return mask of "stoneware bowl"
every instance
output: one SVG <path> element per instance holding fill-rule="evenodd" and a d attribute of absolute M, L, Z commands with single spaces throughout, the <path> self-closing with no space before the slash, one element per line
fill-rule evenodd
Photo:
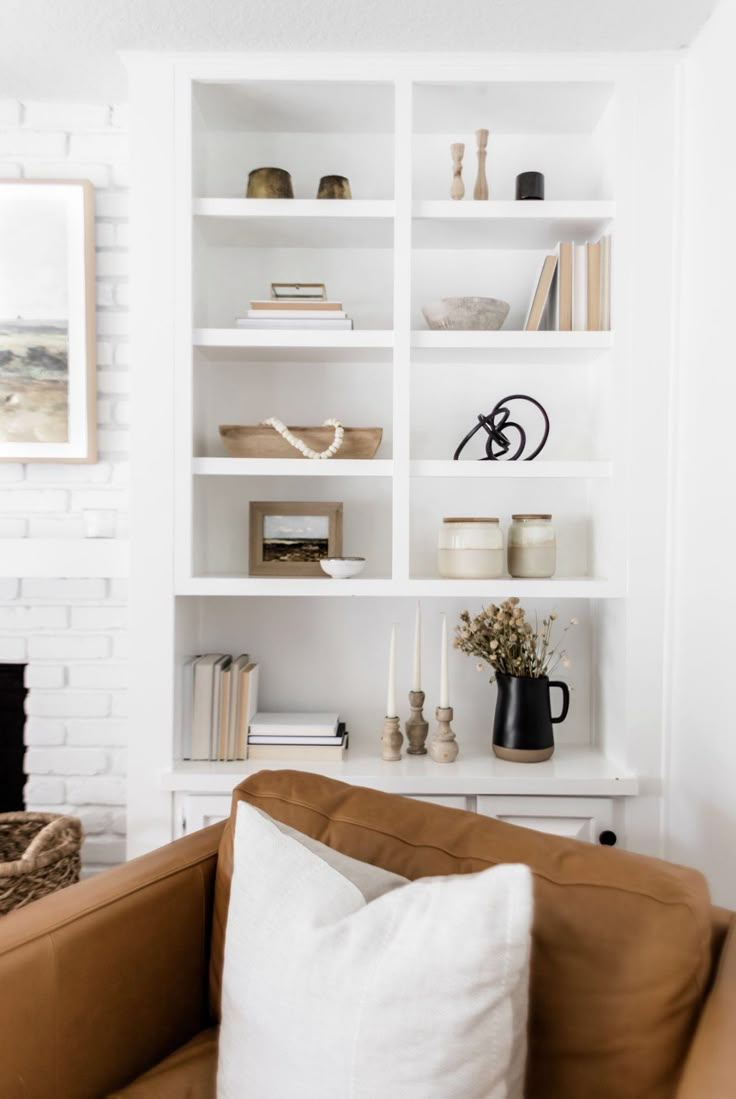
<path fill-rule="evenodd" d="M 509 312 L 509 303 L 498 299 L 485 297 L 451 297 L 432 302 L 422 307 L 422 312 L 430 329 L 437 330 L 478 330 L 493 331 L 501 328 Z"/>
<path fill-rule="evenodd" d="M 363 569 L 365 565 L 365 558 L 361 557 L 334 557 L 320 559 L 320 565 L 324 572 L 333 578 L 338 579 L 348 579 L 357 576 Z"/>

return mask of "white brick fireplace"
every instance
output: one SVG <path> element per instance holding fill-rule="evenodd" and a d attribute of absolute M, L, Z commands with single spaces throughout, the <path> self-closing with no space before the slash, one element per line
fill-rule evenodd
<path fill-rule="evenodd" d="M 57 179 L 87 178 L 95 185 L 97 293 L 97 430 L 99 461 L 92 465 L 0 463 L 0 662 L 26 665 L 26 807 L 71 812 L 82 819 L 86 835 L 83 856 L 85 874 L 125 858 L 127 707 L 127 585 L 121 575 L 84 575 L 84 561 L 90 559 L 90 542 L 84 539 L 83 509 L 102 508 L 117 511 L 116 539 L 127 539 L 129 428 L 128 261 L 128 153 L 125 108 L 107 105 L 0 101 L 0 178 Z M 25 560 L 33 562 L 32 575 L 22 575 Z M 54 573 L 63 556 L 65 577 Z"/>

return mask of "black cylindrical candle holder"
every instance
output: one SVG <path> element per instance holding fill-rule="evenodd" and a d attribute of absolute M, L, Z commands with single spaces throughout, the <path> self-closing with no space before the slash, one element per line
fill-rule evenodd
<path fill-rule="evenodd" d="M 516 178 L 516 200 L 544 200 L 544 174 L 534 171 L 520 173 Z"/>

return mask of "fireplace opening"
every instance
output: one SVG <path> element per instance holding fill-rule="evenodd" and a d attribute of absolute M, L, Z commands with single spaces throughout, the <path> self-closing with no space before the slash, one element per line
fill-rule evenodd
<path fill-rule="evenodd" d="M 23 768 L 25 715 L 24 704 L 27 691 L 24 685 L 25 664 L 0 664 L 0 812 L 24 810 L 24 787 L 26 779 Z"/>

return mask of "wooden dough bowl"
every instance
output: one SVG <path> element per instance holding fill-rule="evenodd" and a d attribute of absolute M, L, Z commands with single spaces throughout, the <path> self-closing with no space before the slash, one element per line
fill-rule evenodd
<path fill-rule="evenodd" d="M 303 454 L 292 446 L 269 425 L 248 426 L 230 425 L 220 425 L 219 430 L 225 446 L 231 456 L 241 458 L 305 458 Z M 382 441 L 383 429 L 375 427 L 367 428 L 351 428 L 345 427 L 342 446 L 333 458 L 340 459 L 372 459 Z M 333 427 L 311 426 L 289 426 L 289 430 L 316 452 L 325 451 L 334 441 L 334 431 Z"/>

